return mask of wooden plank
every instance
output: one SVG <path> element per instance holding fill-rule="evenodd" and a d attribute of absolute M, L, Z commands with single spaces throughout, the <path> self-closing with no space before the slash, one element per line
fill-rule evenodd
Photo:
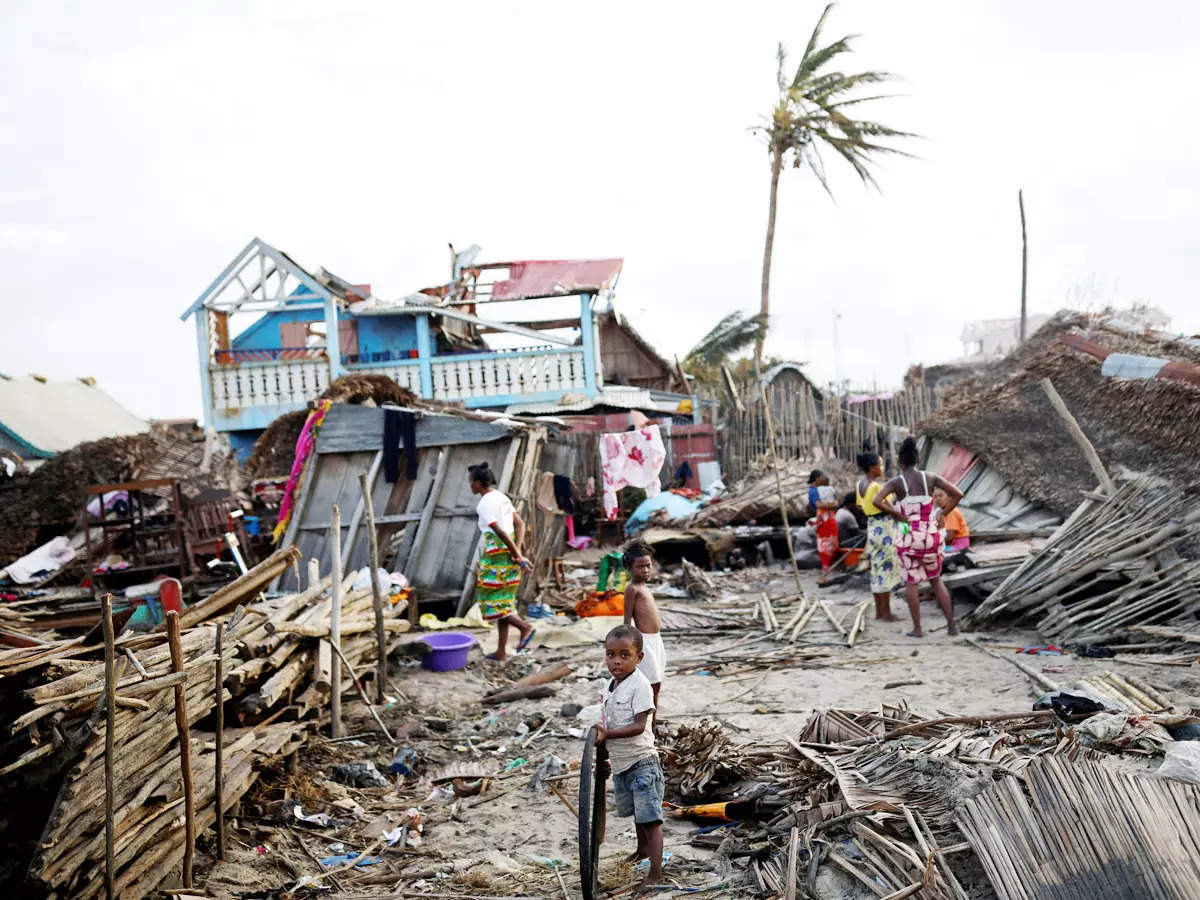
<path fill-rule="evenodd" d="M 344 404 L 335 404 L 329 411 L 317 437 L 317 453 L 321 455 L 350 453 L 360 451 L 377 451 L 382 449 L 383 440 L 384 408 Z M 420 417 L 416 427 L 417 448 L 454 445 L 487 443 L 500 440 L 510 435 L 508 425 L 418 411 Z"/>

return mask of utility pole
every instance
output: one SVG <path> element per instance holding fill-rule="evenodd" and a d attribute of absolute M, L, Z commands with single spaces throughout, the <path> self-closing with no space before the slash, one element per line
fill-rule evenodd
<path fill-rule="evenodd" d="M 1023 189 L 1019 189 L 1018 196 L 1020 215 L 1022 243 L 1022 266 L 1019 341 L 1021 345 L 1026 341 L 1027 321 L 1027 245 L 1026 222 L 1023 200 Z"/>

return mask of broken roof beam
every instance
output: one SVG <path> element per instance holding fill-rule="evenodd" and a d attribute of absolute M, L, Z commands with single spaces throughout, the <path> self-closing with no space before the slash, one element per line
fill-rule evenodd
<path fill-rule="evenodd" d="M 546 330 L 572 328 L 577 330 L 580 326 L 580 315 L 572 317 L 555 319 L 537 320 L 514 322 L 509 324 L 539 331 Z M 485 326 L 478 329 L 480 333 L 496 333 L 502 330 L 491 326 Z"/>
<path fill-rule="evenodd" d="M 474 324 L 478 327 L 520 335 L 539 341 L 549 342 L 569 347 L 576 345 L 574 340 L 532 330 L 515 324 L 483 319 L 450 307 L 413 305 L 355 312 L 361 317 L 403 314 L 426 314 L 440 316 Z"/>

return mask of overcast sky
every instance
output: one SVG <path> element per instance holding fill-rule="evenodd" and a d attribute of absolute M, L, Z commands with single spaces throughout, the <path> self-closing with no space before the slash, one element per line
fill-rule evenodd
<path fill-rule="evenodd" d="M 447 243 L 483 245 L 483 259 L 623 256 L 616 306 L 665 352 L 681 354 L 728 310 L 756 310 L 769 176 L 766 152 L 749 130 L 774 102 L 775 42 L 782 40 L 797 58 L 823 5 L 816 2 L 713 4 L 648 2 L 570 3 L 73 3 L 0 1 L 0 257 L 4 273 L 0 372 L 65 377 L 88 375 L 143 417 L 195 416 L 201 413 L 193 326 L 177 318 L 250 237 L 258 235 L 312 269 L 322 265 L 389 298 L 447 278 Z M 898 72 L 902 97 L 874 105 L 872 116 L 925 138 L 912 146 L 921 159 L 887 161 L 877 194 L 838 168 L 831 202 L 806 171 L 786 171 L 781 187 L 769 353 L 809 362 L 814 378 L 891 385 L 912 362 L 935 363 L 960 354 L 963 322 L 1018 313 L 1020 268 L 1017 188 L 1024 186 L 1030 226 L 1030 311 L 1051 312 L 1067 304 L 1148 301 L 1170 313 L 1176 331 L 1200 332 L 1196 287 L 1200 186 L 1196 157 L 1200 6 L 1179 1 L 1135 8 L 1112 0 L 995 3 L 845 0 L 832 14 L 827 34 L 860 33 L 852 66 Z"/>

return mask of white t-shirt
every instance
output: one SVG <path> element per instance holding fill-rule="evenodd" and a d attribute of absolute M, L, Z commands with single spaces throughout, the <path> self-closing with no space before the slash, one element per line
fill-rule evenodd
<path fill-rule="evenodd" d="M 602 723 L 605 729 L 621 728 L 632 724 L 640 713 L 654 710 L 653 694 L 649 680 L 638 668 L 631 674 L 614 687 L 614 679 L 609 680 L 602 693 Z M 642 733 L 633 737 L 607 740 L 606 744 L 613 774 L 619 774 L 643 759 L 656 755 L 652 725 L 649 718 Z"/>
<path fill-rule="evenodd" d="M 491 531 L 491 524 L 495 523 L 511 538 L 514 534 L 514 508 L 509 498 L 499 491 L 492 489 L 482 495 L 477 505 L 478 519 L 478 526 L 481 533 Z"/>

